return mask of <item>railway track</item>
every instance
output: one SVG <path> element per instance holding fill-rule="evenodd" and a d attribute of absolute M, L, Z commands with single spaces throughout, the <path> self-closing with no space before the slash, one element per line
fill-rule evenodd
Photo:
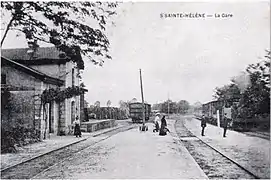
<path fill-rule="evenodd" d="M 241 165 L 237 162 L 221 152 L 209 144 L 205 142 L 196 136 L 189 130 L 184 126 L 183 121 L 179 120 L 180 121 L 176 121 L 175 126 L 176 132 L 182 143 L 187 149 L 192 156 L 199 165 L 206 175 L 211 179 L 261 179 L 259 177 Z"/>
<path fill-rule="evenodd" d="M 65 160 L 74 154 L 79 152 L 94 145 L 103 141 L 121 132 L 122 132 L 138 127 L 133 125 L 129 125 L 127 126 L 123 126 L 119 128 L 95 135 L 92 137 L 101 137 L 96 139 L 90 138 L 87 139 L 78 143 L 63 147 L 45 154 L 36 157 L 29 160 L 13 166 L 9 167 L 5 169 L 1 170 L 1 179 L 30 179 L 34 177 L 48 169 L 56 164 L 63 162 Z"/>

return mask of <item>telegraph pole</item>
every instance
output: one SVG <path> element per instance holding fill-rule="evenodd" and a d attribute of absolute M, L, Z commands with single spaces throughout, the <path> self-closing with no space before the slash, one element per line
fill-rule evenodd
<path fill-rule="evenodd" d="M 170 107 L 169 102 L 169 91 L 168 94 L 168 119 L 169 117 L 169 111 Z"/>
<path fill-rule="evenodd" d="M 141 73 L 141 69 L 139 70 L 140 72 L 140 79 L 141 91 L 142 105 L 142 109 L 143 117 L 142 115 L 143 119 L 143 125 L 141 129 L 143 131 L 147 131 L 148 130 L 146 126 L 145 125 L 145 105 L 143 91 L 142 77 Z"/>

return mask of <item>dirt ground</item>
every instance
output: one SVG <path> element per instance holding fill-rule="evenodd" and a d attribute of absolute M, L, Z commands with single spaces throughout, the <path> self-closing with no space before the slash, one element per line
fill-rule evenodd
<path fill-rule="evenodd" d="M 179 143 L 174 130 L 174 121 L 168 120 L 169 128 L 172 132 L 166 136 L 160 136 L 156 133 L 152 132 L 153 125 L 148 123 L 149 131 L 145 132 L 140 132 L 138 128 L 117 134 L 108 139 L 75 154 L 66 160 L 61 162 L 40 174 L 34 178 L 85 178 L 137 178 L 143 179 L 148 178 L 157 179 L 161 178 L 174 179 L 189 179 L 191 178 L 202 179 L 207 177 L 185 148 Z"/>

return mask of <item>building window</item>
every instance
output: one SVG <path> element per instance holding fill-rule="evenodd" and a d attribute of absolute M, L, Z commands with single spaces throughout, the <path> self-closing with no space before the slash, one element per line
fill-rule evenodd
<path fill-rule="evenodd" d="M 1 84 L 6 84 L 6 74 L 1 74 Z"/>
<path fill-rule="evenodd" d="M 74 86 L 75 80 L 74 71 L 74 67 L 72 70 L 72 86 Z"/>

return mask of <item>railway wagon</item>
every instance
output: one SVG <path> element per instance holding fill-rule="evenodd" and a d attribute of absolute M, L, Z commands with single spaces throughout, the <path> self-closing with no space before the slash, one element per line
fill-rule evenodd
<path fill-rule="evenodd" d="M 136 103 L 130 103 L 129 105 L 129 109 L 130 117 L 132 120 L 132 122 L 137 123 L 143 123 L 143 112 L 142 103 L 138 102 L 134 102 Z M 151 113 L 151 105 L 146 103 L 145 104 L 145 120 L 148 121 L 150 117 Z"/>

